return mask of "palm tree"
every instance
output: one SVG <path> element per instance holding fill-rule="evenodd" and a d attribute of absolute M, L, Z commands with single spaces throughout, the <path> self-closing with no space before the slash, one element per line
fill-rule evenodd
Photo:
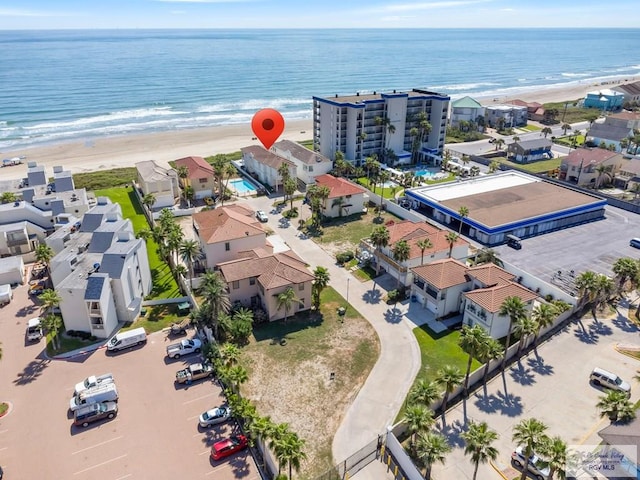
<path fill-rule="evenodd" d="M 576 277 L 574 283 L 578 291 L 578 305 L 581 309 L 594 300 L 597 293 L 597 274 L 592 271 L 588 270 L 583 272 Z"/>
<path fill-rule="evenodd" d="M 558 310 L 554 305 L 546 303 L 541 303 L 534 307 L 531 317 L 534 321 L 536 326 L 535 330 L 534 347 L 535 349 L 537 347 L 537 343 L 540 331 L 552 325 L 558 315 Z"/>
<path fill-rule="evenodd" d="M 612 268 L 612 269 L 616 276 L 617 286 L 617 290 L 619 294 L 623 293 L 628 282 L 631 282 L 631 286 L 635 288 L 640 272 L 640 264 L 633 259 L 626 257 L 617 259 Z"/>
<path fill-rule="evenodd" d="M 401 284 L 400 279 L 402 264 L 407 261 L 410 257 L 410 247 L 406 240 L 400 240 L 394 244 L 392 252 L 393 257 L 398 264 L 397 286 L 399 290 Z"/>
<path fill-rule="evenodd" d="M 468 391 L 468 385 L 473 359 L 479 357 L 485 345 L 490 337 L 482 327 L 478 325 L 471 327 L 468 325 L 463 325 L 458 342 L 458 344 L 464 352 L 468 354 L 468 359 L 464 382 L 464 390 L 466 394 Z"/>
<path fill-rule="evenodd" d="M 328 286 L 330 280 L 330 276 L 329 272 L 327 268 L 322 266 L 317 266 L 313 272 L 314 276 L 313 287 L 313 303 L 316 310 L 319 310 L 322 291 Z"/>
<path fill-rule="evenodd" d="M 189 176 L 189 172 L 188 168 L 184 165 L 180 165 L 182 166 L 178 166 L 177 171 L 178 176 L 181 180 L 181 185 L 182 183 L 183 188 L 190 186 L 188 180 Z"/>
<path fill-rule="evenodd" d="M 565 470 L 567 463 L 567 458 L 568 448 L 566 443 L 559 436 L 555 436 L 544 443 L 540 449 L 541 455 L 545 458 L 550 470 L 549 472 L 548 479 L 552 480 L 555 473 L 557 472 L 560 478 L 565 478 L 566 474 Z"/>
<path fill-rule="evenodd" d="M 415 446 L 416 440 L 419 433 L 427 432 L 433 425 L 435 421 L 433 417 L 433 413 L 426 405 L 413 404 L 406 408 L 404 417 L 402 421 L 406 424 L 408 430 L 411 435 L 412 450 Z"/>
<path fill-rule="evenodd" d="M 227 380 L 231 383 L 232 390 L 237 393 L 239 392 L 240 385 L 248 380 L 248 374 L 246 369 L 241 365 L 236 365 L 229 368 L 226 373 Z"/>
<path fill-rule="evenodd" d="M 228 161 L 224 155 L 216 155 L 211 163 L 213 169 L 213 173 L 214 181 L 217 183 L 218 195 L 219 198 L 223 198 L 225 192 L 224 191 L 223 182 Z"/>
<path fill-rule="evenodd" d="M 486 387 L 487 378 L 490 364 L 491 360 L 495 360 L 503 356 L 504 352 L 504 348 L 497 339 L 490 338 L 484 346 L 484 347 L 480 353 L 480 359 L 485 365 L 483 375 L 483 383 Z"/>
<path fill-rule="evenodd" d="M 254 418 L 250 425 L 248 429 L 249 436 L 257 441 L 262 444 L 264 449 L 265 444 L 269 439 L 270 433 L 274 426 L 274 425 L 269 416 L 262 417 L 258 416 L 259 417 Z M 264 457 L 263 459 L 263 467 L 264 465 Z"/>
<path fill-rule="evenodd" d="M 548 427 L 545 424 L 534 418 L 520 420 L 521 421 L 513 427 L 512 441 L 521 446 L 522 446 L 522 452 L 524 457 L 522 473 L 520 479 L 525 480 L 528 474 L 528 468 L 529 462 L 535 451 L 549 440 L 545 433 Z"/>
<path fill-rule="evenodd" d="M 53 249 L 48 245 L 43 243 L 38 245 L 35 250 L 35 257 L 36 261 L 44 264 L 47 275 L 49 275 L 50 266 L 50 262 L 54 255 Z"/>
<path fill-rule="evenodd" d="M 505 299 L 501 305 L 499 312 L 499 315 L 509 317 L 509 323 L 505 346 L 505 350 L 502 365 L 502 370 L 505 367 L 507 358 L 508 349 L 510 345 L 511 336 L 514 324 L 518 322 L 522 318 L 526 316 L 526 307 L 521 298 L 514 296 L 510 296 Z"/>
<path fill-rule="evenodd" d="M 458 235 L 461 235 L 461 232 L 463 224 L 465 218 L 469 216 L 469 211 L 468 207 L 464 206 L 461 206 L 458 211 L 458 215 L 460 216 L 460 223 L 459 228 Z"/>
<path fill-rule="evenodd" d="M 411 145 L 411 162 L 416 164 L 417 153 L 420 147 L 420 130 L 416 127 L 411 127 L 409 133 L 412 140 Z"/>
<path fill-rule="evenodd" d="M 520 141 L 521 140 L 519 136 L 516 135 L 512 137 L 512 141 L 515 143 Z"/>
<path fill-rule="evenodd" d="M 229 296 L 228 287 L 220 273 L 218 272 L 209 271 L 203 276 L 201 286 L 201 293 L 204 298 L 204 302 L 208 307 L 210 315 L 206 320 L 206 323 L 213 328 L 214 336 L 218 338 L 219 317 L 224 313 L 228 313 L 231 307 Z"/>
<path fill-rule="evenodd" d="M 489 165 L 488 172 L 489 173 L 495 173 L 498 169 L 499 171 L 501 163 L 497 160 L 492 160 Z"/>
<path fill-rule="evenodd" d="M 541 134 L 545 136 L 543 137 L 546 139 L 548 135 L 553 133 L 552 129 L 549 127 L 545 127 L 541 129 Z"/>
<path fill-rule="evenodd" d="M 290 209 L 293 210 L 294 194 L 297 188 L 297 183 L 295 179 L 291 178 L 287 178 L 283 185 L 285 195 L 285 199 L 288 195 L 290 202 Z"/>
<path fill-rule="evenodd" d="M 301 461 L 305 460 L 307 456 L 303 449 L 305 445 L 305 441 L 299 437 L 296 433 L 292 432 L 281 441 L 279 446 L 282 452 L 284 453 L 283 458 L 289 467 L 289 479 L 292 479 L 292 472 L 295 468 L 295 472 L 299 472 L 301 465 Z"/>
<path fill-rule="evenodd" d="M 57 315 L 50 314 L 43 317 L 43 323 L 45 327 L 51 334 L 52 343 L 55 350 L 59 350 L 60 346 L 58 336 L 59 331 L 63 328 L 63 321 L 61 317 Z"/>
<path fill-rule="evenodd" d="M 202 253 L 200 245 L 198 241 L 190 239 L 184 239 L 180 244 L 179 249 L 179 253 L 182 260 L 186 263 L 188 267 L 189 277 L 189 288 L 192 289 L 193 268 L 193 264 L 202 257 Z"/>
<path fill-rule="evenodd" d="M 448 232 L 444 239 L 449 243 L 449 248 L 448 257 L 451 258 L 452 256 L 452 251 L 455 244 L 459 237 L 459 235 L 454 232 Z"/>
<path fill-rule="evenodd" d="M 495 149 L 496 151 L 500 149 L 504 146 L 505 142 L 505 140 L 501 138 L 498 138 L 494 143 Z"/>
<path fill-rule="evenodd" d="M 376 249 L 377 256 L 378 256 L 376 264 L 376 275 L 379 275 L 380 266 L 381 260 L 380 262 L 381 249 L 387 246 L 389 241 L 390 235 L 389 231 L 385 225 L 381 225 L 374 228 L 370 236 L 370 240 L 373 245 Z"/>
<path fill-rule="evenodd" d="M 38 297 L 42 303 L 42 307 L 43 311 L 47 312 L 52 315 L 55 308 L 59 306 L 62 300 L 58 292 L 52 289 L 45 289 Z"/>
<path fill-rule="evenodd" d="M 608 417 L 611 422 L 626 423 L 635 418 L 635 409 L 626 392 L 611 390 L 605 396 L 601 397 L 596 406 L 600 411 L 602 417 Z"/>
<path fill-rule="evenodd" d="M 173 271 L 177 276 L 181 276 L 185 279 L 189 273 L 189 271 L 186 266 L 182 264 L 178 264 L 174 267 Z"/>
<path fill-rule="evenodd" d="M 296 298 L 295 292 L 292 287 L 288 287 L 287 289 L 275 296 L 277 297 L 276 302 L 278 310 L 282 308 L 284 309 L 285 316 L 284 317 L 284 323 L 287 323 L 288 314 L 292 306 L 296 302 L 300 302 L 300 299 Z"/>
<path fill-rule="evenodd" d="M 441 391 L 437 382 L 424 379 L 420 379 L 411 389 L 408 396 L 409 402 L 421 404 L 428 408 L 441 396 Z"/>
<path fill-rule="evenodd" d="M 470 456 L 474 464 L 474 469 L 473 480 L 476 480 L 479 464 L 481 463 L 485 464 L 490 460 L 496 460 L 499 452 L 492 444 L 497 440 L 499 436 L 497 432 L 491 430 L 486 422 L 477 423 L 473 421 L 469 423 L 467 431 L 462 433 L 461 436 L 465 442 L 465 454 Z"/>
<path fill-rule="evenodd" d="M 493 249 L 487 248 L 482 248 L 475 256 L 474 264 L 477 265 L 491 263 L 501 267 L 503 266 L 503 262 L 499 258 L 497 254 Z"/>
<path fill-rule="evenodd" d="M 527 316 L 521 316 L 516 322 L 514 326 L 514 333 L 519 337 L 519 341 L 517 354 L 519 356 L 525 343 L 529 336 L 536 333 L 537 329 L 537 325 L 535 321 L 531 317 Z"/>
<path fill-rule="evenodd" d="M 599 164 L 595 169 L 596 173 L 598 174 L 596 178 L 595 185 L 595 189 L 599 189 L 605 178 L 611 179 L 611 166 L 602 164 Z"/>
<path fill-rule="evenodd" d="M 561 126 L 561 128 L 563 132 L 563 136 L 566 136 L 567 132 L 567 130 L 571 130 L 572 128 L 571 124 L 565 123 Z"/>
<path fill-rule="evenodd" d="M 597 320 L 596 315 L 597 309 L 608 303 L 616 291 L 616 283 L 610 278 L 602 273 L 597 276 L 596 287 L 596 292 L 595 299 L 592 303 L 592 314 L 595 320 Z"/>
<path fill-rule="evenodd" d="M 332 210 L 334 207 L 338 207 L 339 215 L 341 219 L 343 215 L 343 211 L 345 208 L 346 201 L 345 197 L 341 196 L 333 200 L 332 205 Z"/>
<path fill-rule="evenodd" d="M 430 239 L 429 238 L 425 238 L 417 241 L 416 244 L 417 245 L 421 252 L 421 261 L 420 265 L 424 265 L 424 254 L 425 250 L 432 248 L 432 243 Z"/>
<path fill-rule="evenodd" d="M 220 346 L 218 353 L 221 364 L 225 367 L 229 368 L 237 365 L 240 358 L 241 352 L 237 345 L 227 342 Z"/>
<path fill-rule="evenodd" d="M 449 396 L 453 391 L 464 379 L 464 375 L 457 367 L 450 365 L 446 365 L 438 370 L 435 381 L 443 387 L 444 387 L 444 392 L 442 400 L 442 408 L 441 408 L 443 419 L 446 412 Z"/>
<path fill-rule="evenodd" d="M 416 456 L 422 463 L 425 467 L 425 480 L 431 480 L 431 470 L 434 463 L 439 462 L 444 463 L 447 453 L 451 450 L 451 446 L 447 443 L 447 439 L 443 435 L 433 432 L 429 432 L 419 435 L 416 447 Z"/>
<path fill-rule="evenodd" d="M 274 425 L 271 429 L 269 436 L 270 437 L 269 446 L 275 453 L 278 461 L 278 476 L 281 472 L 282 463 L 286 460 L 284 458 L 280 458 L 279 453 L 282 453 L 280 446 L 285 438 L 291 433 L 288 423 L 280 423 Z"/>
<path fill-rule="evenodd" d="M 142 204 L 150 210 L 156 201 L 156 200 L 155 196 L 151 193 L 147 193 L 149 194 L 144 195 L 142 199 Z"/>
<path fill-rule="evenodd" d="M 425 137 L 428 137 L 432 129 L 432 126 L 428 120 L 428 116 L 427 116 L 426 112 L 422 111 L 415 116 L 415 120 L 417 123 L 420 134 L 420 144 L 425 143 Z"/>

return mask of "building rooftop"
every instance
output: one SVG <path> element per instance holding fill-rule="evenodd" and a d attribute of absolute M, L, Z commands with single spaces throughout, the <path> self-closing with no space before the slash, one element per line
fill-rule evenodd
<path fill-rule="evenodd" d="M 402 240 L 406 241 L 410 249 L 409 256 L 409 260 L 419 258 L 427 258 L 435 252 L 448 251 L 450 246 L 446 237 L 449 232 L 438 228 L 425 222 L 414 222 L 407 220 L 387 225 L 389 233 L 389 244 L 388 248 L 392 249 L 395 243 Z M 431 247 L 424 250 L 424 254 L 418 243 L 419 241 L 428 239 L 431 243 Z M 454 245 L 460 245 L 468 243 L 462 238 L 458 237 Z"/>
<path fill-rule="evenodd" d="M 457 285 L 468 283 L 468 278 L 466 274 L 468 267 L 464 264 L 454 259 L 447 258 L 447 259 L 438 260 L 412 269 L 415 274 L 438 289 L 445 289 Z"/>
<path fill-rule="evenodd" d="M 619 156 L 619 153 L 600 148 L 579 148 L 572 151 L 568 156 L 563 159 L 562 163 L 571 166 L 581 166 L 584 168 L 591 165 L 598 165 L 614 157 Z"/>
<path fill-rule="evenodd" d="M 292 157 L 306 164 L 312 165 L 317 163 L 332 162 L 328 158 L 301 145 L 299 143 L 288 140 L 282 140 L 274 144 L 272 148 L 282 151 L 282 152 L 286 158 L 286 152 L 289 152 Z"/>
<path fill-rule="evenodd" d="M 551 148 L 553 144 L 550 139 L 542 138 L 534 139 L 514 142 L 514 145 L 518 145 L 521 149 L 526 150 L 534 150 L 547 148 Z"/>
<path fill-rule="evenodd" d="M 264 147 L 255 145 L 241 148 L 242 155 L 248 154 L 252 156 L 257 162 L 266 165 L 275 170 L 277 170 L 284 163 L 295 168 L 295 164 L 288 160 L 276 154 L 269 150 L 264 149 Z"/>
<path fill-rule="evenodd" d="M 452 108 L 483 108 L 481 104 L 469 96 L 466 96 L 451 102 Z"/>
<path fill-rule="evenodd" d="M 478 289 L 463 293 L 467 298 L 480 306 L 489 312 L 494 313 L 498 312 L 506 298 L 511 297 L 516 297 L 521 298 L 524 304 L 537 298 L 537 294 L 516 283 L 511 282 L 507 282 L 493 287 Z"/>
<path fill-rule="evenodd" d="M 316 177 L 315 180 L 316 184 L 320 186 L 327 186 L 330 190 L 329 199 L 353 195 L 362 194 L 366 192 L 365 189 L 349 181 L 342 178 L 335 177 L 329 174 L 324 174 Z"/>
<path fill-rule="evenodd" d="M 137 162 L 135 166 L 140 176 L 141 176 L 147 181 L 160 181 L 164 180 L 168 177 L 177 178 L 177 174 L 175 170 L 162 167 L 155 162 L 155 160 L 146 160 L 148 161 Z"/>
<path fill-rule="evenodd" d="M 315 99 L 328 101 L 336 103 L 353 105 L 358 104 L 362 104 L 370 102 L 382 101 L 384 98 L 393 97 L 424 98 L 438 97 L 444 99 L 449 99 L 450 97 L 446 95 L 416 88 L 410 91 L 402 92 L 397 92 L 395 89 L 393 92 L 383 93 L 376 93 L 378 92 L 340 96 L 336 94 L 335 97 L 312 97 Z"/>
<path fill-rule="evenodd" d="M 495 228 L 528 219 L 553 214 L 562 211 L 586 206 L 596 203 L 602 203 L 602 199 L 552 184 L 516 171 L 508 171 L 502 173 L 478 177 L 465 181 L 414 188 L 407 191 L 407 195 L 420 201 L 446 211 L 457 218 L 460 207 L 465 206 L 469 211 L 469 216 L 465 219 L 465 223 L 477 223 L 488 228 Z"/>
<path fill-rule="evenodd" d="M 240 212 L 237 208 L 230 208 L 225 206 L 213 210 L 203 211 L 193 214 L 193 221 L 203 242 L 210 244 L 242 238 L 247 236 L 266 235 L 260 222 L 252 215 L 248 215 Z"/>
<path fill-rule="evenodd" d="M 176 167 L 184 166 L 188 169 L 190 179 L 195 179 L 213 176 L 214 174 L 214 169 L 204 158 L 197 156 L 190 156 L 179 159 L 175 161 Z"/>

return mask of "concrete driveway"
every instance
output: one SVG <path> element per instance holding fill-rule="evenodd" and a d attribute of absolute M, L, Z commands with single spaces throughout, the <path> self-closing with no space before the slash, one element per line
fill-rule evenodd
<path fill-rule="evenodd" d="M 185 364 L 197 361 L 197 356 L 185 357 L 177 362 L 166 362 L 165 347 L 170 341 L 163 332 L 149 335 L 147 345 L 114 355 L 106 355 L 104 349 L 65 360 L 50 360 L 44 356 L 45 342 L 25 344 L 25 322 L 38 313 L 31 308 L 25 286 L 14 290 L 14 301 L 1 310 L 0 327 L 2 334 L 3 359 L 0 367 L 1 401 L 11 401 L 12 411 L 0 420 L 0 462 L 8 478 L 35 479 L 61 478 L 82 480 L 87 479 L 98 480 L 202 478 L 257 480 L 260 476 L 248 450 L 221 462 L 212 462 L 209 457 L 211 444 L 232 432 L 234 424 L 230 423 L 204 431 L 198 428 L 197 419 L 201 412 L 225 402 L 220 389 L 214 382 L 206 380 L 185 388 L 174 385 L 175 372 Z M 75 384 L 89 374 L 113 373 L 119 392 L 119 413 L 115 419 L 94 424 L 87 428 L 74 428 L 67 406 Z"/>
<path fill-rule="evenodd" d="M 640 362 L 617 352 L 614 348 L 617 344 L 637 344 L 640 330 L 626 319 L 626 309 L 621 308 L 619 316 L 597 323 L 590 318 L 572 322 L 560 333 L 538 348 L 538 357 L 533 352 L 502 374 L 490 381 L 486 389 L 481 388 L 446 413 L 444 420 L 439 418 L 439 428 L 448 438 L 454 450 L 447 456 L 446 464 L 434 466 L 434 479 L 471 479 L 474 467 L 464 453 L 464 443 L 460 436 L 469 421 L 485 421 L 501 436 L 495 444 L 500 453 L 497 465 L 510 466 L 510 454 L 516 446 L 512 441 L 512 427 L 522 419 L 535 418 L 548 425 L 548 435 L 558 435 L 568 444 L 597 444 L 601 441 L 596 433 L 610 423 L 601 418 L 595 406 L 604 391 L 589 384 L 589 374 L 595 366 L 614 372 L 632 384 L 632 402 L 640 398 L 638 385 L 632 379 L 640 367 Z M 481 465 L 478 478 L 488 479 L 501 478 L 490 465 Z"/>

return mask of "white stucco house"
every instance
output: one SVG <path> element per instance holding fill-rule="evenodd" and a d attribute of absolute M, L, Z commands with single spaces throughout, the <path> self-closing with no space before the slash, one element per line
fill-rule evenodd
<path fill-rule="evenodd" d="M 325 174 L 316 177 L 315 181 L 317 186 L 323 186 L 328 188 L 330 192 L 328 198 L 324 201 L 323 208 L 323 215 L 330 218 L 340 217 L 363 212 L 365 205 L 368 200 L 366 193 L 366 189 L 350 181 L 340 178 L 335 177 L 329 174 Z"/>
<path fill-rule="evenodd" d="M 151 194 L 156 198 L 152 208 L 159 209 L 173 206 L 180 193 L 178 178 L 177 173 L 174 169 L 161 167 L 153 160 L 149 160 L 136 163 L 135 165 L 137 172 L 137 183 L 143 195 Z"/>
<path fill-rule="evenodd" d="M 317 177 L 321 175 L 329 173 L 333 167 L 333 163 L 330 159 L 299 144 L 299 143 L 288 140 L 282 140 L 274 144 L 271 149 L 274 154 L 295 164 L 297 177 L 301 188 L 305 188 L 315 183 Z"/>
<path fill-rule="evenodd" d="M 258 180 L 262 184 L 270 187 L 277 191 L 282 188 L 282 178 L 278 171 L 283 163 L 287 165 L 290 177 L 293 178 L 298 178 L 296 163 L 276 154 L 273 150 L 267 150 L 260 146 L 252 146 L 241 148 L 243 163 L 247 173 Z"/>

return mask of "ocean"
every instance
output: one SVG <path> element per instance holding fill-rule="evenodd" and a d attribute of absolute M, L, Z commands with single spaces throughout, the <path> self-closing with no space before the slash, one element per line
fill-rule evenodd
<path fill-rule="evenodd" d="M 186 129 L 249 122 L 256 110 L 268 107 L 278 109 L 287 120 L 312 118 L 312 97 L 423 88 L 457 97 L 506 95 L 562 85 L 611 81 L 640 74 L 640 29 L 431 29 L 295 30 L 103 30 L 81 31 L 2 31 L 0 40 L 0 153 L 62 141 L 90 141 L 104 136 Z"/>

